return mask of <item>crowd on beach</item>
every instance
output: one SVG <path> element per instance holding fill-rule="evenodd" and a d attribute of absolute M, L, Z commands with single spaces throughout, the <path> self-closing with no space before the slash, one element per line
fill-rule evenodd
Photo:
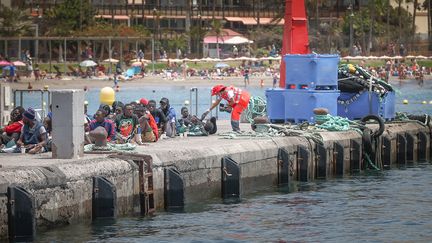
<path fill-rule="evenodd" d="M 154 100 L 149 100 L 142 98 L 137 102 L 135 101 L 125 104 L 119 101 L 114 101 L 111 106 L 102 104 L 94 115 L 87 114 L 88 103 L 84 102 L 84 116 L 85 144 L 94 144 L 99 134 L 105 137 L 108 143 L 117 144 L 124 144 L 128 143 L 140 145 L 147 143 L 157 142 L 161 139 L 166 139 L 187 134 L 195 136 L 205 136 L 216 133 L 217 129 L 216 124 L 216 118 L 212 117 L 207 120 L 190 115 L 187 107 L 182 107 L 179 117 L 176 110 L 170 104 L 168 98 L 162 98 L 158 103 Z M 28 153 L 33 154 L 51 151 L 52 135 L 52 119 L 55 119 L 50 110 L 46 117 L 41 118 L 39 113 L 30 107 L 26 109 L 19 106 L 12 110 L 10 116 L 10 122 L 4 127 L 0 128 L 0 148 L 2 152 Z"/>

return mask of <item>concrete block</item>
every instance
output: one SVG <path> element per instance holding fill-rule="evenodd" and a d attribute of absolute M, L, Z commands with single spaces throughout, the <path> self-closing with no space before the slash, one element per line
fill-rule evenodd
<path fill-rule="evenodd" d="M 52 135 L 53 139 L 52 148 L 52 157 L 60 159 L 69 159 L 81 157 L 83 156 L 84 135 L 84 92 L 77 90 L 56 90 L 52 92 L 52 105 L 53 119 L 52 124 L 53 130 Z"/>

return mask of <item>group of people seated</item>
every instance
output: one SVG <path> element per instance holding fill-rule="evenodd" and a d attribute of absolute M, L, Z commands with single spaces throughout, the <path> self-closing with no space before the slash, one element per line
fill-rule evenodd
<path fill-rule="evenodd" d="M 205 136 L 216 133 L 217 129 L 216 124 L 216 118 L 213 117 L 205 122 L 201 119 L 195 116 L 190 115 L 187 107 L 182 107 L 180 116 L 177 120 L 176 110 L 170 105 L 168 98 L 162 98 L 159 102 L 159 107 L 155 100 L 148 100 L 143 98 L 138 101 L 125 104 L 116 100 L 111 106 L 101 105 L 93 116 L 89 116 L 87 113 L 88 102 L 84 103 L 85 119 L 84 125 L 85 135 L 85 143 L 90 144 L 95 142 L 90 133 L 102 126 L 106 135 L 106 139 L 109 143 L 122 144 L 129 143 L 139 144 L 155 142 L 164 138 L 173 138 L 179 135 L 186 133 L 197 136 Z M 11 111 L 11 120 L 8 125 L 0 128 L 0 151 L 5 152 L 26 153 L 35 154 L 50 151 L 52 141 L 51 137 L 53 113 L 49 111 L 45 119 L 41 119 L 38 113 L 32 108 L 25 109 L 20 106 Z"/>
<path fill-rule="evenodd" d="M 204 136 L 216 133 L 217 129 L 216 124 L 216 119 L 213 117 L 205 122 L 195 116 L 190 115 L 187 107 L 182 107 L 181 112 L 181 116 L 177 120 L 177 115 L 175 110 L 170 104 L 168 98 L 162 98 L 159 102 L 159 108 L 155 100 L 148 100 L 143 98 L 136 102 L 132 102 L 125 104 L 119 101 L 115 101 L 111 106 L 105 105 L 101 105 L 93 117 L 86 115 L 87 122 L 85 126 L 87 144 L 94 143 L 91 136 L 87 135 L 99 127 L 103 127 L 106 132 L 108 142 L 119 144 L 128 143 L 142 144 L 143 143 L 155 142 L 164 138 L 173 138 L 186 132 L 191 135 L 200 135 Z"/>
<path fill-rule="evenodd" d="M 34 109 L 30 108 L 26 110 L 23 107 L 19 106 L 12 110 L 10 115 L 11 121 L 4 127 L 0 128 L 0 148 L 2 152 L 17 152 L 35 154 L 45 152 L 50 150 L 51 114 L 48 115 L 43 122 L 39 119 Z"/>

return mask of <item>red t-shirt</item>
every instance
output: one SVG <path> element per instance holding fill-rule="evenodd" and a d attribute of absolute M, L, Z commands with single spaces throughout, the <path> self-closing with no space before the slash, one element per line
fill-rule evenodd
<path fill-rule="evenodd" d="M 17 122 L 15 122 L 9 125 L 4 127 L 4 131 L 9 135 L 11 135 L 13 133 L 20 133 L 22 128 L 23 124 L 22 120 L 21 120 Z"/>

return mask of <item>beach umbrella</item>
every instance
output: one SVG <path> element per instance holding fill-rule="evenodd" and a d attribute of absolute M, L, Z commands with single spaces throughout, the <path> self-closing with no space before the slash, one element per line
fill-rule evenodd
<path fill-rule="evenodd" d="M 412 55 L 409 55 L 405 57 L 408 59 L 412 59 L 416 58 L 416 57 Z"/>
<path fill-rule="evenodd" d="M 419 59 L 427 59 L 427 57 L 425 56 L 420 55 L 415 58 Z"/>
<path fill-rule="evenodd" d="M 24 62 L 20 61 L 16 61 L 12 62 L 14 66 L 23 66 L 21 67 L 27 66 Z"/>
<path fill-rule="evenodd" d="M 0 66 L 7 66 L 11 65 L 11 63 L 4 60 L 0 60 Z"/>
<path fill-rule="evenodd" d="M 142 66 L 143 63 L 138 61 L 139 62 L 134 62 L 130 65 L 134 67 L 138 67 Z"/>
<path fill-rule="evenodd" d="M 396 56 L 392 57 L 392 59 L 403 59 L 403 57 L 401 56 Z"/>
<path fill-rule="evenodd" d="M 231 66 L 225 63 L 217 63 L 217 65 L 216 63 L 214 67 L 217 68 L 227 68 Z"/>
<path fill-rule="evenodd" d="M 118 63 L 119 61 L 119 60 L 111 58 L 103 60 L 103 62 Z"/>
<path fill-rule="evenodd" d="M 80 63 L 81 68 L 82 67 L 92 67 L 97 65 L 98 64 L 91 60 L 86 60 Z"/>
<path fill-rule="evenodd" d="M 141 61 L 139 60 L 141 59 L 133 59 L 130 61 L 133 62 L 143 62 L 150 63 L 151 61 L 152 60 L 142 59 L 141 60 Z"/>
<path fill-rule="evenodd" d="M 223 59 L 223 61 L 234 61 L 236 59 L 232 58 L 225 58 L 227 59 Z"/>

